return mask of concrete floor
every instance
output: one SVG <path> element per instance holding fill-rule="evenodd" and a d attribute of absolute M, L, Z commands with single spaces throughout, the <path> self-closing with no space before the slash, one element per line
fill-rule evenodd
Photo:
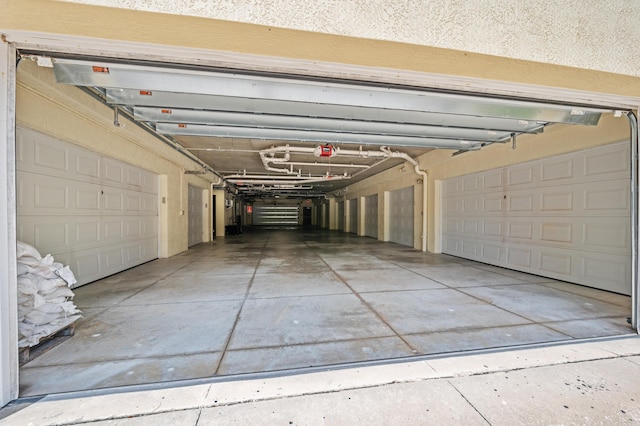
<path fill-rule="evenodd" d="M 25 396 L 248 373 L 264 372 L 443 353 L 626 334 L 632 333 L 626 319 L 630 314 L 631 298 L 448 256 L 422 253 L 406 247 L 339 232 L 280 230 L 248 233 L 197 246 L 173 258 L 157 260 L 75 290 L 75 301 L 85 317 L 77 323 L 75 336 L 20 368 L 21 396 Z"/>
<path fill-rule="evenodd" d="M 377 365 L 364 365 L 269 377 L 250 377 L 245 380 L 234 380 L 224 377 L 181 383 L 169 383 L 57 394 L 18 400 L 0 410 L 0 425 L 129 425 L 133 426 L 160 425 L 190 426 L 246 424 L 257 425 L 419 425 L 612 425 L 640 423 L 640 401 L 637 390 L 640 379 L 640 337 L 634 335 L 619 337 L 576 341 L 451 355 L 408 358 L 404 361 Z"/>

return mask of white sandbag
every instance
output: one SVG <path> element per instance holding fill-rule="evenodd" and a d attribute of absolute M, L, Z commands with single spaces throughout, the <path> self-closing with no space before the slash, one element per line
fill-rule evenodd
<path fill-rule="evenodd" d="M 65 302 L 57 304 L 50 303 L 46 303 L 36 308 L 38 310 L 45 313 L 55 313 L 66 315 L 79 313 L 79 311 L 74 304 L 70 301 L 65 301 Z"/>
<path fill-rule="evenodd" d="M 67 284 L 70 288 L 72 286 L 77 282 L 73 273 L 70 269 L 69 266 L 66 266 L 57 270 L 56 269 L 56 274 L 62 278 Z"/>
<path fill-rule="evenodd" d="M 32 324 L 39 325 L 48 324 L 53 322 L 59 318 L 58 314 L 50 314 L 38 311 L 39 310 L 34 310 L 25 315 L 25 321 Z"/>
<path fill-rule="evenodd" d="M 60 279 L 56 272 L 58 269 L 62 268 L 62 264 L 56 263 L 53 265 L 46 265 L 40 264 L 32 265 L 34 275 L 35 274 L 42 278 L 51 279 Z"/>
<path fill-rule="evenodd" d="M 22 276 L 33 272 L 34 270 L 32 267 L 26 264 L 19 261 L 17 263 L 17 274 L 18 276 Z"/>
<path fill-rule="evenodd" d="M 17 241 L 16 248 L 16 255 L 18 259 L 24 256 L 29 256 L 38 259 L 42 259 L 42 257 L 36 248 L 26 243 L 21 241 Z"/>
<path fill-rule="evenodd" d="M 24 295 L 32 295 L 38 292 L 38 279 L 35 275 L 31 274 L 27 274 L 22 276 L 18 277 L 17 282 L 17 286 L 18 292 Z"/>
<path fill-rule="evenodd" d="M 59 304 L 64 302 L 68 299 L 65 297 L 55 297 L 57 298 L 52 298 L 47 300 L 47 302 L 57 304 Z"/>
<path fill-rule="evenodd" d="M 52 266 L 54 263 L 54 259 L 52 255 L 51 254 L 47 254 L 47 255 L 43 257 L 39 263 L 44 266 Z"/>
<path fill-rule="evenodd" d="M 79 314 L 81 311 L 76 307 L 74 303 L 70 301 L 67 301 L 61 304 L 63 311 L 66 315 L 70 315 Z"/>
<path fill-rule="evenodd" d="M 63 304 L 59 304 L 47 303 L 46 302 L 36 307 L 37 310 L 44 313 L 54 313 L 59 314 L 63 312 Z"/>
<path fill-rule="evenodd" d="M 37 308 L 43 305 L 47 302 L 44 297 L 37 293 L 33 295 L 33 307 L 36 308 Z"/>
<path fill-rule="evenodd" d="M 22 321 L 25 317 L 25 316 L 35 309 L 34 308 L 33 306 L 18 305 L 17 310 L 17 314 L 19 321 Z"/>
<path fill-rule="evenodd" d="M 17 261 L 21 263 L 32 267 L 40 264 L 40 263 L 42 259 L 41 258 L 37 258 L 30 256 L 25 255 L 21 257 L 17 258 Z"/>
<path fill-rule="evenodd" d="M 19 334 L 25 337 L 28 337 L 34 334 L 36 326 L 35 325 L 24 322 L 20 322 L 18 325 L 18 330 Z"/>
<path fill-rule="evenodd" d="M 72 290 L 65 286 L 60 286 L 62 287 L 57 287 L 54 291 L 48 294 L 42 295 L 48 303 L 52 303 L 53 300 L 59 300 L 60 297 L 67 298 L 73 298 L 74 294 Z"/>
<path fill-rule="evenodd" d="M 81 312 L 75 305 L 72 301 L 68 301 L 61 304 L 61 305 L 66 316 L 78 314 L 82 313 Z"/>
<path fill-rule="evenodd" d="M 81 315 L 70 315 L 66 316 L 60 317 L 50 323 L 39 325 L 33 325 L 25 322 L 22 326 L 25 334 L 24 337 L 19 340 L 18 345 L 21 348 L 34 346 L 38 344 L 42 338 L 53 335 L 63 328 L 60 326 L 65 326 L 71 324 L 78 319 L 81 318 Z"/>
<path fill-rule="evenodd" d="M 56 326 L 50 325 L 46 325 L 44 326 L 40 326 L 41 328 L 35 330 L 30 336 L 26 336 L 18 341 L 18 348 L 31 347 L 37 345 L 41 339 L 55 332 Z"/>
<path fill-rule="evenodd" d="M 45 295 L 49 294 L 61 287 L 65 288 L 67 286 L 66 282 L 62 279 L 56 276 L 56 278 L 47 278 L 39 277 L 37 284 L 38 293 Z"/>

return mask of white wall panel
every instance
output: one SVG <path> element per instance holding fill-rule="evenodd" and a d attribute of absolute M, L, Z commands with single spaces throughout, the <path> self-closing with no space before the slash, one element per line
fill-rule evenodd
<path fill-rule="evenodd" d="M 95 153 L 32 130 L 19 128 L 17 132 L 17 146 L 19 154 L 16 159 L 18 172 L 17 195 L 18 239 L 33 245 L 43 254 L 52 254 L 57 261 L 70 266 L 76 276 L 79 286 L 156 258 L 158 250 L 158 213 L 157 176 L 144 170 Z"/>
<path fill-rule="evenodd" d="M 510 268 L 626 294 L 631 292 L 630 272 L 631 262 L 629 164 L 628 143 L 624 142 L 451 179 L 443 182 L 443 252 Z"/>

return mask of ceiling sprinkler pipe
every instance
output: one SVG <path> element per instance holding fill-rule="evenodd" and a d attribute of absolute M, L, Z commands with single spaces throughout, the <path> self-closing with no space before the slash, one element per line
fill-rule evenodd
<path fill-rule="evenodd" d="M 321 178 L 325 175 L 310 175 L 302 177 L 294 176 L 288 176 L 265 174 L 258 174 L 254 175 L 248 174 L 237 174 L 233 175 L 229 175 L 225 176 L 226 179 L 251 181 L 253 179 L 265 179 L 280 180 L 286 182 L 292 180 L 297 180 L 307 178 Z"/>
<path fill-rule="evenodd" d="M 297 173 L 291 168 L 279 168 L 273 167 L 270 165 L 274 163 L 281 164 L 290 164 L 307 165 L 304 163 L 290 163 L 290 156 L 291 152 L 305 154 L 315 155 L 317 151 L 322 149 L 322 145 L 315 148 L 303 147 L 292 147 L 287 144 L 283 146 L 276 146 L 262 150 L 259 153 L 262 163 L 266 170 L 281 173 L 292 175 Z M 396 153 L 383 146 L 380 151 L 364 151 L 360 148 L 359 150 L 347 150 L 336 148 L 332 151 L 332 157 L 337 156 L 351 156 L 360 158 L 383 157 L 389 157 Z M 284 157 L 275 157 L 275 153 L 285 153 Z M 314 162 L 308 166 L 318 166 Z M 365 168 L 369 168 L 373 166 L 361 165 Z M 331 166 L 339 166 L 337 163 Z M 301 175 L 300 171 L 298 171 L 297 175 Z"/>
<path fill-rule="evenodd" d="M 316 183 L 349 179 L 351 177 L 347 176 L 340 175 L 338 176 L 328 176 L 308 178 L 303 178 L 288 180 L 284 183 L 297 185 Z M 235 179 L 231 178 L 227 178 L 227 180 L 239 186 L 243 186 L 260 184 L 269 185 L 276 185 L 281 184 L 284 182 L 282 180 L 272 179 L 245 179 L 241 178 Z"/>

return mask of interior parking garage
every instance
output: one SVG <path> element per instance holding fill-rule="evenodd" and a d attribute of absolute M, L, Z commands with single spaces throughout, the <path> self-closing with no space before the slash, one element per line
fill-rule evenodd
<path fill-rule="evenodd" d="M 243 67 L 216 61 L 46 45 L 24 42 L 5 51 L 14 61 L 15 128 L 6 131 L 15 141 L 15 154 L 6 160 L 15 170 L 15 237 L 70 267 L 77 280 L 74 300 L 84 315 L 75 325 L 75 335 L 19 367 L 20 396 L 140 384 L 341 367 L 362 362 L 377 362 L 631 334 L 637 327 L 636 229 L 637 121 L 628 99 L 516 85 L 482 90 L 411 73 L 392 78 L 383 70 L 296 69 L 293 64 L 267 67 L 247 60 Z"/>
<path fill-rule="evenodd" d="M 170 69 L 134 64 L 49 57 L 25 53 L 18 67 L 18 238 L 70 265 L 78 278 L 76 302 L 84 314 L 75 336 L 21 367 L 22 395 L 253 373 L 263 373 L 614 335 L 630 333 L 631 301 L 629 121 L 620 111 L 335 82 L 295 81 L 283 77 L 223 74 L 208 70 Z M 193 166 L 178 169 L 179 176 L 165 176 L 30 127 L 26 107 L 69 107 L 79 102 L 113 120 L 109 132 L 136 131 L 153 137 Z M 570 141 L 581 149 L 433 181 L 439 167 L 424 167 L 424 158 L 446 152 L 446 163 L 466 162 L 498 145 L 510 155 L 524 149 L 533 153 L 559 141 Z M 175 208 L 187 221 L 187 251 L 157 261 L 167 220 Z M 434 203 L 432 220 L 439 223 L 428 241 L 428 202 Z M 28 99 L 38 91 L 55 93 L 56 105 L 42 99 Z M 257 97 L 262 92 L 275 93 L 274 99 Z M 321 99 L 329 91 L 333 104 Z"/>

